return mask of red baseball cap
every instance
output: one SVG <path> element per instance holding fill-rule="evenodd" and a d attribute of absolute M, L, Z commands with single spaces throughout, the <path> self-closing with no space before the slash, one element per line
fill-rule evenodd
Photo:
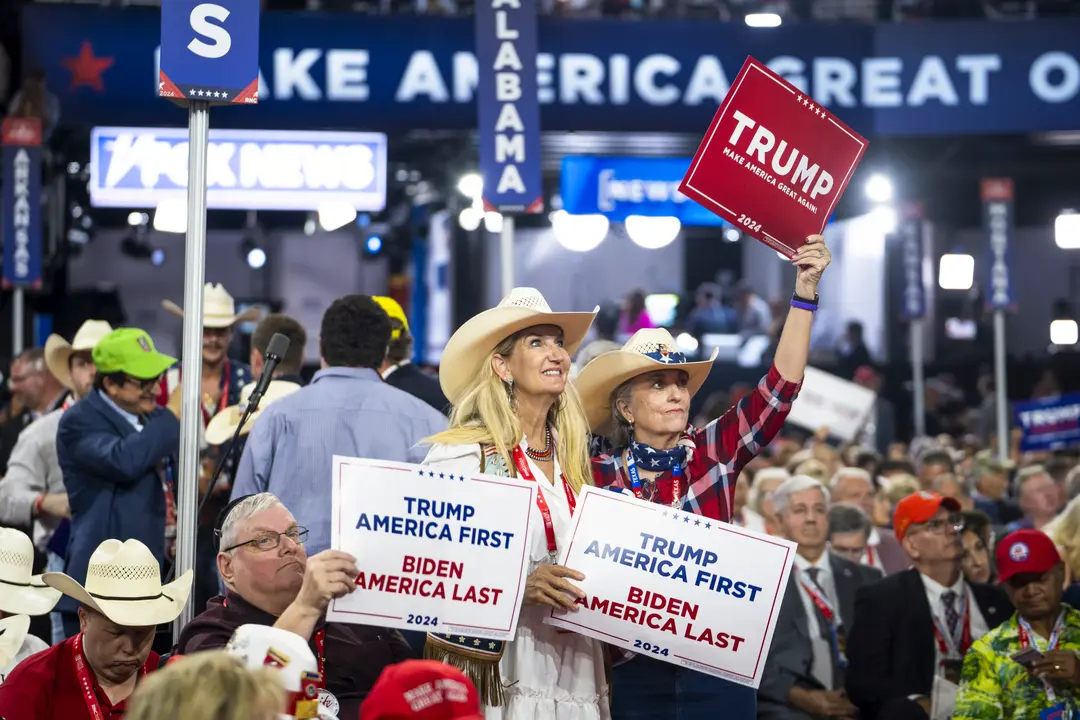
<path fill-rule="evenodd" d="M 1004 583 L 1014 575 L 1026 573 L 1041 574 L 1050 570 L 1062 560 L 1053 541 L 1043 532 L 1033 529 L 1022 529 L 1013 532 L 1002 539 L 997 548 L 996 555 L 1000 582 Z"/>
<path fill-rule="evenodd" d="M 942 496 L 936 493 L 928 491 L 920 491 L 903 498 L 897 505 L 893 512 L 893 529 L 898 539 L 902 541 L 909 527 L 913 524 L 926 522 L 933 518 L 939 508 L 944 507 L 951 512 L 957 512 L 961 511 L 961 505 L 955 498 Z"/>
<path fill-rule="evenodd" d="M 484 720 L 478 693 L 472 681 L 461 671 L 449 665 L 434 660 L 410 660 L 385 667 L 360 709 L 360 720 Z"/>

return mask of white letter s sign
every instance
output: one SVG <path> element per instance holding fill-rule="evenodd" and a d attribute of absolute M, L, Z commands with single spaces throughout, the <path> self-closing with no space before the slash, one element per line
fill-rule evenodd
<path fill-rule="evenodd" d="M 230 14 L 228 10 L 220 5 L 209 3 L 203 3 L 196 6 L 192 11 L 190 17 L 190 24 L 195 33 L 210 39 L 213 43 L 207 43 L 197 38 L 193 39 L 187 47 L 194 53 L 204 58 L 217 59 L 225 56 L 231 48 L 231 36 L 228 31 L 218 25 L 210 23 L 210 19 L 223 23 Z"/>

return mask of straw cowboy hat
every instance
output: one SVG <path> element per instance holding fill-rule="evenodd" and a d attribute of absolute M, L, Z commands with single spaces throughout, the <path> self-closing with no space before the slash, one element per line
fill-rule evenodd
<path fill-rule="evenodd" d="M 14 615 L 0 620 L 0 668 L 7 668 L 17 656 L 28 633 L 31 620 L 28 615 Z M 0 676 L 0 682 L 4 677 Z"/>
<path fill-rule="evenodd" d="M 208 328 L 228 328 L 237 323 L 258 320 L 261 314 L 260 308 L 254 307 L 249 308 L 242 313 L 236 315 L 234 298 L 229 294 L 222 284 L 206 283 L 204 288 L 203 327 Z M 181 318 L 185 315 L 180 306 L 170 300 L 163 300 L 162 305 L 167 311 Z"/>
<path fill-rule="evenodd" d="M 179 616 L 190 594 L 193 577 L 191 569 L 171 583 L 162 586 L 158 561 L 144 544 L 134 539 L 123 541 L 109 539 L 100 544 L 90 557 L 85 587 L 64 573 L 56 572 L 45 573 L 42 578 L 46 584 L 103 615 L 116 624 L 129 627 L 144 627 L 172 622 Z"/>
<path fill-rule="evenodd" d="M 456 404 L 470 383 L 477 375 L 493 349 L 508 336 L 530 327 L 541 325 L 558 326 L 563 332 L 565 349 L 572 356 L 586 335 L 600 306 L 589 312 L 553 312 L 541 293 L 534 288 L 520 287 L 514 289 L 494 308 L 481 312 L 460 326 L 449 339 L 441 357 L 439 377 L 442 390 L 450 402 Z"/>
<path fill-rule="evenodd" d="M 71 377 L 69 364 L 71 356 L 76 352 L 85 351 L 92 351 L 94 347 L 101 338 L 113 331 L 112 326 L 107 322 L 99 320 L 87 320 L 81 326 L 70 343 L 60 335 L 52 334 L 47 338 L 44 348 L 45 362 L 50 371 L 62 385 L 70 390 L 74 389 Z"/>
<path fill-rule="evenodd" d="M 40 575 L 33 576 L 32 571 L 34 556 L 34 547 L 29 537 L 21 531 L 8 528 L 0 528 L 0 612 L 10 615 L 40 616 L 50 613 L 59 600 L 60 592 L 44 584 Z"/>
<path fill-rule="evenodd" d="M 222 445 L 230 439 L 238 426 L 251 394 L 257 383 L 250 383 L 241 389 L 239 403 L 224 409 L 211 418 L 205 430 L 205 440 L 210 445 Z M 287 381 L 275 380 L 270 382 L 260 402 L 259 406 L 249 418 L 241 432 L 241 436 L 247 435 L 253 426 L 254 422 L 265 408 L 274 402 L 290 395 L 301 388 L 299 384 Z"/>
<path fill-rule="evenodd" d="M 666 329 L 641 329 L 633 335 L 621 349 L 601 354 L 588 363 L 581 371 L 576 381 L 576 387 L 581 398 L 590 427 L 593 432 L 602 434 L 612 430 L 611 394 L 621 384 L 635 377 L 653 371 L 675 369 L 685 371 L 689 376 L 688 387 L 691 397 L 701 388 L 711 369 L 719 350 L 715 350 L 708 361 L 688 362 L 683 354 L 677 350 L 675 340 Z"/>

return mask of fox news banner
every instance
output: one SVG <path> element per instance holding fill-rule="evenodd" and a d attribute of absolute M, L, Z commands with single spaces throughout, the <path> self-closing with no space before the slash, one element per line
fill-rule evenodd
<path fill-rule="evenodd" d="M 563 552 L 561 563 L 586 575 L 579 585 L 587 597 L 577 600 L 579 611 L 572 613 L 552 612 L 545 622 L 640 653 L 755 688 L 758 688 L 796 551 L 795 543 L 608 491 L 586 486 L 581 493 L 571 540 Z"/>
<path fill-rule="evenodd" d="M 212 3 L 199 0 L 163 0 L 161 4 L 160 49 L 157 83 L 157 96 L 188 106 L 188 167 L 186 181 L 187 207 L 183 338 L 181 359 L 192 376 L 184 381 L 181 393 L 181 423 L 177 491 L 178 508 L 175 576 L 194 568 L 198 495 L 199 449 L 201 426 L 201 353 L 206 231 L 209 108 L 211 104 L 257 104 L 260 0 L 221 0 Z M 174 639 L 193 616 L 194 607 L 188 602 L 174 624 Z"/>
<path fill-rule="evenodd" d="M 1021 451 L 1053 451 L 1080 446 L 1080 394 L 1067 395 L 1024 402 L 1015 403 L 1015 413 L 1016 421 L 1022 432 Z"/>
<path fill-rule="evenodd" d="M 789 258 L 810 234 L 821 234 L 869 143 L 802 91 L 750 56 L 721 104 L 678 190 Z"/>
<path fill-rule="evenodd" d="M 463 476 L 410 464 L 334 456 L 333 471 L 331 548 L 353 554 L 361 571 L 356 581 L 358 591 L 330 602 L 327 621 L 366 624 L 501 641 L 514 639 L 528 567 L 528 530 L 534 514 L 536 485 L 519 479 L 481 475 Z"/>

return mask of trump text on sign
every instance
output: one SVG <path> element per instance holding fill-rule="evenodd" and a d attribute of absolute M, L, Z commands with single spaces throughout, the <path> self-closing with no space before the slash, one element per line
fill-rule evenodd
<path fill-rule="evenodd" d="M 335 457 L 332 547 L 355 555 L 360 572 L 356 580 L 357 592 L 333 602 L 327 617 L 341 621 L 451 633 L 463 632 L 475 637 L 505 640 L 512 638 L 520 609 L 528 559 L 526 547 L 536 489 L 534 484 L 510 478 L 466 477 L 412 465 Z"/>

